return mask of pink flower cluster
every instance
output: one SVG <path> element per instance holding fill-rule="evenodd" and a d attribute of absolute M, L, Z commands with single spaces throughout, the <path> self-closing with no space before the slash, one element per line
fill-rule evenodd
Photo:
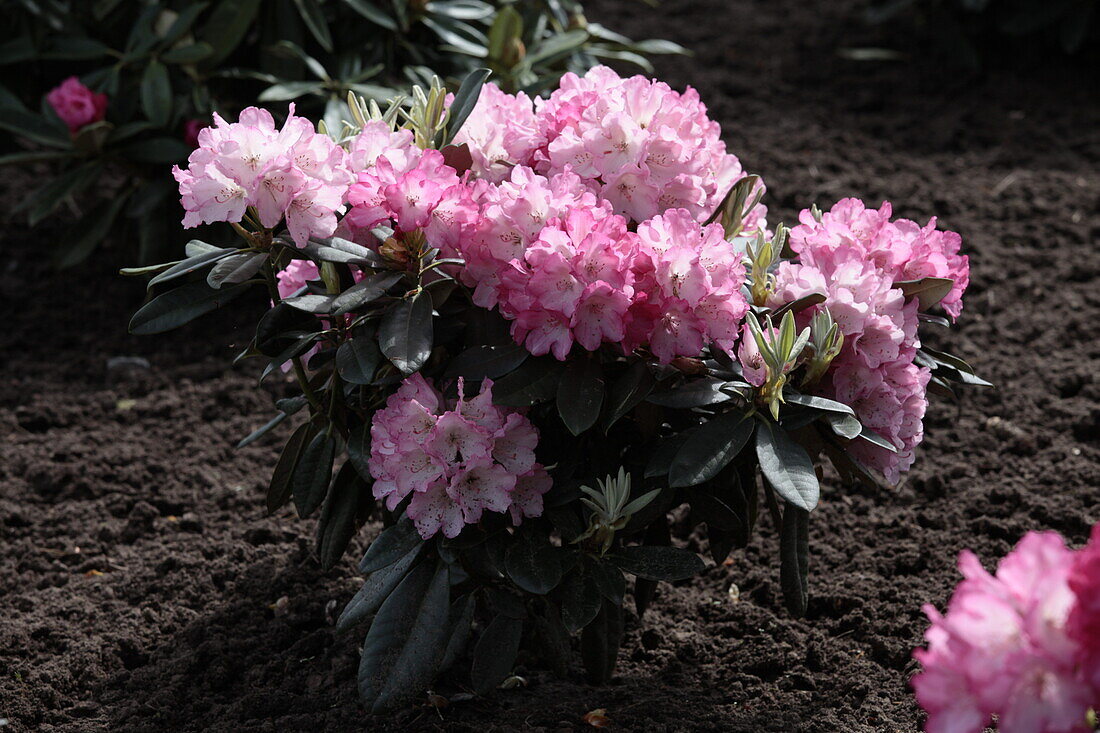
<path fill-rule="evenodd" d="M 255 207 L 261 225 L 271 229 L 284 220 L 296 244 L 303 246 L 311 236 L 328 238 L 336 229 L 336 213 L 342 208 L 347 189 L 353 179 L 345 151 L 327 136 L 316 132 L 311 121 L 295 116 L 292 104 L 289 117 L 281 129 L 277 129 L 269 112 L 258 108 L 247 108 L 241 114 L 238 122 L 228 123 L 215 113 L 214 125 L 197 132 L 199 147 L 190 155 L 188 169 L 173 168 L 186 212 L 182 223 L 188 228 L 217 221 L 240 222 L 248 206 Z"/>
<path fill-rule="evenodd" d="M 863 259 L 871 262 L 887 277 L 894 282 L 918 280 L 928 277 L 948 278 L 954 281 L 954 285 L 940 303 L 951 318 L 957 318 L 962 310 L 962 296 L 969 283 L 969 257 L 959 254 L 962 238 L 955 232 L 937 230 L 935 216 L 923 227 L 911 220 L 901 219 L 891 222 L 892 205 L 885 201 L 878 210 L 868 208 L 860 199 L 848 198 L 840 201 L 817 221 L 808 209 L 800 214 L 801 224 L 790 231 L 790 246 L 797 254 L 814 253 L 819 256 L 839 250 L 852 249 Z"/>
<path fill-rule="evenodd" d="M 548 179 L 524 167 L 513 168 L 510 179 L 482 192 L 482 213 L 474 234 L 459 245 L 466 264 L 463 276 L 474 289 L 474 303 L 485 308 L 498 307 L 503 316 L 512 321 L 512 336 L 536 355 L 551 353 L 563 361 L 576 343 L 591 351 L 605 342 L 621 344 L 626 353 L 646 345 L 662 363 L 683 355 L 696 356 L 708 340 L 731 349 L 748 305 L 740 292 L 745 273 L 740 258 L 724 239 L 721 225 L 700 226 L 686 210 L 674 209 L 648 220 L 632 234 L 624 218 L 612 213 L 609 202 L 597 199 L 569 169 Z"/>
<path fill-rule="evenodd" d="M 451 254 L 478 219 L 479 210 L 471 188 L 444 159 L 439 151 L 432 149 L 422 150 L 413 144 L 409 131 L 390 132 L 384 122 L 371 122 L 351 145 L 352 168 L 360 171 L 357 180 L 349 189 L 348 200 L 353 207 L 346 218 L 352 230 L 367 231 L 381 224 L 392 224 L 398 236 L 422 231 L 431 245 Z"/>
<path fill-rule="evenodd" d="M 109 100 L 105 94 L 93 92 L 79 81 L 77 77 L 73 76 L 66 79 L 47 94 L 47 101 L 73 134 L 77 133 L 81 128 L 104 119 Z"/>
<path fill-rule="evenodd" d="M 470 145 L 477 173 L 494 182 L 505 179 L 509 167 L 526 166 L 549 178 L 570 169 L 592 193 L 611 203 L 613 210 L 639 224 L 668 209 L 687 209 L 698 222 L 706 219 L 736 181 L 745 176 L 737 158 L 726 151 L 718 124 L 707 116 L 707 111 L 694 88 L 679 94 L 664 83 L 638 76 L 625 79 L 606 66 L 596 66 L 582 77 L 567 73 L 549 99 L 535 99 L 534 110 L 526 95 L 509 96 L 490 84 L 484 86 L 476 108 L 454 141 Z M 767 208 L 758 205 L 745 220 L 746 232 L 762 227 Z"/>
<path fill-rule="evenodd" d="M 370 468 L 375 498 L 384 499 L 391 510 L 411 494 L 407 512 L 424 540 L 441 531 L 448 538 L 457 536 L 465 525 L 478 522 L 484 511 L 509 512 L 514 523 L 542 514 L 543 496 L 552 484 L 549 475 L 535 459 L 538 432 L 524 414 L 492 405 L 491 380 L 485 380 L 478 395 L 466 398 L 462 380 L 458 381 L 459 399 L 450 403 L 427 381 L 419 373 L 407 378 L 388 400 L 385 408 L 376 412 L 372 420 Z"/>
<path fill-rule="evenodd" d="M 929 647 L 913 653 L 924 668 L 912 681 L 919 702 L 928 713 L 926 729 L 930 733 L 969 733 L 983 730 L 995 715 L 1001 733 L 1085 733 L 1087 710 L 1100 704 L 1097 655 L 1100 650 L 1100 636 L 1095 635 L 1100 577 L 1100 525 L 1085 550 L 1070 551 L 1057 533 L 1028 533 L 991 576 L 969 550 L 961 554 L 958 567 L 964 576 L 943 616 L 930 604 L 923 608 L 933 624 L 924 635 Z"/>
<path fill-rule="evenodd" d="M 815 293 L 826 294 L 826 302 L 802 313 L 802 326 L 816 309 L 827 309 L 845 337 L 843 349 L 816 391 L 853 407 L 860 422 L 895 445 L 896 454 L 865 441 L 854 441 L 849 447 L 851 453 L 894 483 L 913 464 L 915 447 L 922 441 L 929 370 L 913 363 L 919 344 L 916 299 L 907 302 L 897 283 L 929 276 L 953 278 L 955 284 L 943 302 L 953 317 L 962 309 L 961 297 L 969 280 L 967 257 L 958 255 L 959 239 L 956 233 L 936 231 L 934 220 L 924 228 L 905 220 L 890 222 L 891 205 L 885 202 L 880 210 L 868 210 L 860 200 L 844 199 L 817 220 L 809 210 L 801 212 L 801 224 L 790 231 L 790 246 L 798 255 L 798 262 L 782 262 L 775 273 L 775 287 L 768 304 L 776 307 Z"/>

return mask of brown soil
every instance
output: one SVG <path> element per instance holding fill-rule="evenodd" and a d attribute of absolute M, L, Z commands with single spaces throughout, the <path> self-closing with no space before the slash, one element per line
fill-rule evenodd
<path fill-rule="evenodd" d="M 980 77 L 942 68 L 904 27 L 871 33 L 854 20 L 850 1 L 812 13 L 799 1 L 664 0 L 656 11 L 636 2 L 599 2 L 591 16 L 634 37 L 665 36 L 696 50 L 694 59 L 661 60 L 659 74 L 675 86 L 696 85 L 748 168 L 766 175 L 774 218 L 788 220 L 813 200 L 825 206 L 846 195 L 897 201 L 897 214 L 919 218 L 939 213 L 943 224 L 962 233 L 973 264 L 973 281 L 960 327 L 934 340 L 967 358 L 998 387 L 932 406 L 921 456 L 907 483 L 890 494 L 829 485 L 812 524 L 812 598 L 806 620 L 791 620 L 778 599 L 777 548 L 768 522 L 748 549 L 693 582 L 664 587 L 644 620 L 630 619 L 617 677 L 605 688 L 587 686 L 578 671 L 561 681 L 534 665 L 520 669 L 528 686 L 440 710 L 418 707 L 385 718 L 369 717 L 356 705 L 357 637 L 333 633 L 332 618 L 358 584 L 353 561 L 369 531 L 335 570 L 322 574 L 312 556 L 312 523 L 263 515 L 261 493 L 276 453 L 275 439 L 236 452 L 233 442 L 269 417 L 270 399 L 255 386 L 254 366 L 227 366 L 261 303 L 245 304 L 165 337 L 138 339 L 124 334 L 143 287 L 111 276 L 123 257 L 107 251 L 83 272 L 51 275 L 43 255 L 53 237 L 8 224 L 0 282 L 0 548 L 0 715 L 14 731 L 584 730 L 583 714 L 601 707 L 620 730 L 914 731 L 922 720 L 906 684 L 923 628 L 920 603 L 946 601 L 957 551 L 970 546 L 989 559 L 1004 552 L 1027 530 L 1051 527 L 1079 543 L 1100 515 L 1100 343 L 1094 335 L 1100 316 L 1100 102 L 1084 62 L 1005 53 Z M 835 50 L 870 43 L 904 48 L 906 59 L 887 63 L 846 61 Z M 116 356 L 143 356 L 149 368 L 106 366 Z M 26 173 L 4 179 L 16 191 L 34 177 Z"/>

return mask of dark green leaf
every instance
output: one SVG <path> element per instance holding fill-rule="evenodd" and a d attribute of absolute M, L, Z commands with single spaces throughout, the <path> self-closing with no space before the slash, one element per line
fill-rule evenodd
<path fill-rule="evenodd" d="M 849 406 L 840 402 L 821 397 L 809 395 L 791 393 L 783 396 L 786 403 L 792 404 L 824 411 L 855 416 L 854 410 Z"/>
<path fill-rule="evenodd" d="M 199 42 L 189 45 L 169 50 L 162 54 L 160 58 L 164 63 L 171 64 L 191 65 L 202 61 L 213 55 L 214 51 L 213 47 L 207 42 Z"/>
<path fill-rule="evenodd" d="M 808 521 L 809 513 L 793 505 L 787 505 L 784 510 L 782 527 L 780 537 L 781 583 L 785 604 L 790 613 L 798 618 L 806 613 L 808 597 Z"/>
<path fill-rule="evenodd" d="M 412 520 L 403 515 L 395 524 L 385 529 L 370 545 L 359 565 L 359 571 L 365 574 L 370 573 L 396 562 L 413 548 L 421 546 L 424 542 L 419 535 Z"/>
<path fill-rule="evenodd" d="M 309 439 L 312 435 L 313 429 L 310 423 L 306 422 L 297 428 L 288 440 L 275 467 L 269 485 L 266 501 L 268 514 L 272 514 L 291 499 L 292 487 L 291 480 L 303 449 Z"/>
<path fill-rule="evenodd" d="M 602 559 L 593 558 L 588 561 L 586 568 L 591 574 L 601 595 L 616 605 L 622 604 L 626 588 L 626 580 L 621 570 L 612 563 Z"/>
<path fill-rule="evenodd" d="M 472 347 L 459 354 L 450 362 L 444 375 L 444 379 L 453 379 L 461 376 L 468 380 L 496 379 L 511 372 L 523 364 L 530 354 L 524 347 L 514 344 L 500 346 L 481 345 Z"/>
<path fill-rule="evenodd" d="M 211 264 L 241 251 L 231 248 L 222 249 L 210 245 L 211 248 L 188 258 L 162 272 L 150 280 L 149 287 L 181 277 Z"/>
<path fill-rule="evenodd" d="M 329 314 L 334 310 L 333 296 L 309 293 L 304 295 L 284 299 L 281 303 L 306 313 L 319 314 Z"/>
<path fill-rule="evenodd" d="M 371 439 L 369 421 L 361 424 L 349 432 L 347 450 L 349 459 L 363 478 L 367 480 L 372 480 L 369 468 L 369 462 Z"/>
<path fill-rule="evenodd" d="M 746 445 L 755 427 L 755 421 L 744 413 L 731 410 L 693 429 L 673 460 L 669 473 L 670 485 L 674 487 L 694 486 L 714 478 Z"/>
<path fill-rule="evenodd" d="M 636 406 L 648 397 L 657 383 L 645 362 L 637 361 L 629 367 L 625 374 L 612 385 L 609 396 L 607 413 L 603 427 L 605 433 L 620 419 L 628 413 Z"/>
<path fill-rule="evenodd" d="M 16 136 L 28 139 L 38 143 L 53 147 L 68 148 L 71 144 L 71 139 L 62 131 L 47 123 L 45 119 L 29 112 L 12 107 L 1 107 L 0 112 L 0 130 L 6 130 Z"/>
<path fill-rule="evenodd" d="M 132 143 L 121 148 L 120 153 L 123 157 L 142 162 L 154 164 L 165 164 L 181 162 L 187 159 L 191 152 L 191 148 L 181 139 L 166 137 L 159 137 Z"/>
<path fill-rule="evenodd" d="M 849 440 L 857 437 L 862 433 L 863 427 L 859 420 L 853 416 L 834 413 L 825 413 L 825 419 L 835 433 L 840 436 Z"/>
<path fill-rule="evenodd" d="M 375 372 L 381 360 L 381 354 L 372 331 L 363 330 L 353 334 L 351 338 L 339 346 L 336 356 L 336 366 L 341 378 L 352 384 L 368 384 L 373 380 Z"/>
<path fill-rule="evenodd" d="M 443 141 L 443 145 L 451 143 L 476 105 L 483 85 L 491 73 L 490 69 L 478 68 L 468 74 L 463 80 L 450 105 L 446 137 Z"/>
<path fill-rule="evenodd" d="M 200 39 L 208 42 L 215 52 L 204 60 L 203 69 L 213 69 L 220 65 L 222 61 L 228 57 L 241 41 L 252 26 L 261 4 L 262 0 L 220 0 L 199 32 Z"/>
<path fill-rule="evenodd" d="M 568 362 L 558 385 L 556 399 L 558 412 L 562 420 L 573 435 L 579 435 L 594 425 L 599 416 L 604 396 L 604 377 L 598 361 L 585 353 L 576 356 Z"/>
<path fill-rule="evenodd" d="M 337 296 L 334 302 L 335 308 L 335 315 L 340 315 L 357 310 L 373 302 L 383 295 L 394 285 L 402 279 L 402 274 L 397 272 L 381 272 L 366 277 Z"/>
<path fill-rule="evenodd" d="M 314 512 L 324 501 L 332 474 L 332 465 L 335 453 L 335 440 L 329 431 L 323 431 L 316 434 L 304 450 L 292 477 L 293 496 L 299 517 L 305 518 Z"/>
<path fill-rule="evenodd" d="M 333 43 L 330 31 L 322 10 L 317 0 L 294 0 L 303 21 L 322 48 L 331 53 L 333 49 Z"/>
<path fill-rule="evenodd" d="M 917 297 L 920 310 L 925 311 L 937 304 L 950 292 L 954 285 L 954 281 L 948 278 L 928 277 L 918 280 L 894 282 L 894 286 L 901 289 L 906 298 Z"/>
<path fill-rule="evenodd" d="M 620 548 L 606 558 L 624 571 L 649 580 L 660 581 L 673 581 L 682 580 L 696 575 L 705 568 L 705 564 L 695 553 L 678 548 L 665 546 L 630 546 Z"/>
<path fill-rule="evenodd" d="M 526 65 L 531 69 L 541 64 L 546 63 L 577 50 L 585 44 L 589 38 L 587 31 L 580 29 L 573 29 L 550 36 L 537 45 L 527 56 L 524 60 Z"/>
<path fill-rule="evenodd" d="M 493 385 L 493 400 L 495 404 L 516 407 L 526 407 L 552 399 L 556 394 L 562 371 L 562 363 L 550 357 L 529 358 L 519 367 L 503 377 Z"/>
<path fill-rule="evenodd" d="M 673 461 L 681 448 L 690 436 L 690 430 L 670 436 L 659 441 L 647 464 L 644 476 L 646 478 L 652 478 L 660 476 L 665 476 L 669 473 Z"/>
<path fill-rule="evenodd" d="M 98 163 L 93 162 L 81 166 L 73 171 L 65 173 L 55 178 L 37 190 L 16 208 L 29 208 L 28 219 L 31 226 L 35 226 L 53 211 L 66 197 L 78 194 L 98 179 L 102 172 L 102 166 Z"/>
<path fill-rule="evenodd" d="M 676 389 L 652 394 L 646 400 L 651 403 L 676 409 L 685 409 L 722 403 L 730 400 L 730 395 L 721 389 L 728 383 L 724 380 L 707 377 L 690 381 Z"/>
<path fill-rule="evenodd" d="M 332 569 L 343 554 L 356 529 L 356 519 L 360 509 L 360 503 L 369 500 L 369 486 L 359 475 L 349 460 L 338 471 L 331 490 L 325 502 L 318 523 L 318 557 L 323 570 Z"/>
<path fill-rule="evenodd" d="M 394 562 L 369 574 L 361 588 L 343 610 L 336 624 L 338 630 L 343 631 L 359 623 L 375 613 L 407 574 L 410 569 L 420 556 L 425 544 L 421 542 L 410 549 Z"/>
<path fill-rule="evenodd" d="M 448 570 L 442 563 L 436 568 L 424 562 L 412 570 L 381 606 L 372 623 L 364 644 L 359 671 L 359 690 L 364 706 L 376 713 L 392 708 L 424 692 L 436 674 L 445 649 L 450 608 Z"/>
<path fill-rule="evenodd" d="M 381 10 L 375 7 L 371 0 L 343 0 L 346 5 L 354 10 L 373 23 L 389 31 L 398 31 L 398 26 L 396 21 Z"/>
<path fill-rule="evenodd" d="M 452 605 L 448 620 L 449 635 L 440 666 L 441 671 L 450 668 L 464 651 L 472 635 L 474 612 L 476 608 L 476 601 L 474 593 L 468 593 L 455 601 Z"/>
<path fill-rule="evenodd" d="M 172 91 L 167 69 L 164 64 L 156 60 L 152 60 L 146 67 L 141 84 L 141 97 L 142 107 L 147 117 L 155 124 L 162 127 L 167 126 L 172 113 Z"/>
<path fill-rule="evenodd" d="M 523 621 L 499 613 L 486 627 L 474 650 L 471 674 L 471 683 L 476 693 L 484 695 L 497 688 L 510 674 L 514 666 L 522 637 Z"/>
<path fill-rule="evenodd" d="M 538 595 L 546 594 L 558 585 L 562 577 L 562 566 L 559 560 L 559 549 L 550 544 L 547 538 L 538 536 L 534 530 L 520 531 L 505 554 L 504 563 L 507 573 L 514 583 L 525 591 Z"/>
<path fill-rule="evenodd" d="M 581 653 L 589 683 L 601 685 L 609 681 L 613 672 L 623 634 L 622 607 L 604 599 L 599 612 L 593 621 L 583 629 L 581 639 Z"/>
<path fill-rule="evenodd" d="M 218 289 L 227 284 L 231 285 L 243 282 L 256 274 L 267 260 L 269 255 L 265 252 L 245 252 L 222 259 L 208 272 L 207 282 L 213 289 Z"/>
<path fill-rule="evenodd" d="M 311 93 L 321 94 L 324 90 L 324 83 L 320 81 L 291 81 L 274 84 L 263 90 L 256 99 L 261 102 L 273 102 L 294 100 Z"/>
<path fill-rule="evenodd" d="M 249 288 L 251 284 L 245 283 L 221 290 L 213 290 L 204 281 L 187 284 L 158 296 L 141 308 L 132 318 L 129 325 L 129 332 L 136 335 L 147 335 L 159 333 L 179 327 L 202 315 L 218 308 L 233 300 Z"/>
<path fill-rule="evenodd" d="M 162 38 L 161 43 L 165 46 L 170 46 L 174 44 L 189 31 L 201 13 L 205 10 L 209 3 L 205 2 L 193 2 L 183 8 L 172 24 Z"/>
<path fill-rule="evenodd" d="M 255 342 L 257 349 L 261 354 L 271 357 L 282 355 L 288 347 L 306 334 L 315 332 L 319 324 L 317 319 L 311 315 L 282 303 L 278 303 L 262 316 L 257 326 Z"/>
<path fill-rule="evenodd" d="M 379 343 L 382 352 L 403 374 L 410 374 L 418 370 L 427 360 L 433 346 L 433 328 L 431 299 L 428 293 L 421 291 L 410 299 L 403 300 L 383 316 L 379 331 Z"/>
<path fill-rule="evenodd" d="M 573 633 L 579 631 L 589 624 L 600 610 L 603 598 L 598 587 L 595 576 L 586 570 L 583 564 L 576 568 L 566 576 L 560 587 L 561 607 L 562 618 L 567 630 Z"/>
<path fill-rule="evenodd" d="M 793 440 L 781 427 L 769 420 L 763 420 L 757 430 L 756 451 L 762 473 L 777 494 L 790 503 L 808 512 L 817 505 L 820 489 L 813 463 L 804 448 Z"/>

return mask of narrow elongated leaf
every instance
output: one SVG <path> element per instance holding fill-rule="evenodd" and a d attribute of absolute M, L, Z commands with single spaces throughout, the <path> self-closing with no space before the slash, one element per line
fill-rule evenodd
<path fill-rule="evenodd" d="M 954 285 L 954 281 L 948 278 L 928 277 L 919 280 L 895 282 L 895 287 L 901 289 L 906 298 L 917 297 L 919 304 L 920 310 L 925 311 L 937 304 L 950 292 Z"/>
<path fill-rule="evenodd" d="M 645 362 L 639 361 L 631 365 L 623 376 L 618 379 L 611 387 L 606 414 L 603 425 L 603 429 L 605 433 L 620 419 L 631 411 L 649 395 L 658 383 Z"/>
<path fill-rule="evenodd" d="M 370 573 L 363 585 L 343 610 L 336 624 L 338 630 L 343 631 L 361 622 L 377 611 L 393 591 L 406 576 L 420 556 L 425 544 L 421 542 L 410 549 L 394 562 Z"/>
<path fill-rule="evenodd" d="M 395 20 L 377 7 L 369 0 L 342 0 L 345 4 L 373 23 L 389 31 L 398 31 L 398 26 Z"/>
<path fill-rule="evenodd" d="M 418 370 L 427 360 L 431 352 L 434 337 L 433 330 L 431 297 L 428 293 L 421 291 L 412 298 L 403 300 L 383 316 L 379 330 L 379 344 L 382 352 L 403 374 L 410 374 Z"/>
<path fill-rule="evenodd" d="M 331 490 L 325 502 L 318 523 L 318 557 L 323 570 L 331 569 L 343 554 L 356 529 L 356 519 L 360 509 L 360 502 L 368 500 L 369 486 L 359 475 L 349 460 L 338 471 Z"/>
<path fill-rule="evenodd" d="M 225 285 L 237 284 L 250 278 L 257 273 L 268 257 L 267 252 L 251 252 L 234 255 L 220 260 L 213 267 L 207 277 L 207 283 L 213 288 L 218 289 Z"/>
<path fill-rule="evenodd" d="M 293 496 L 299 517 L 307 517 L 320 506 L 324 499 L 330 482 L 335 451 L 335 440 L 329 432 L 323 431 L 316 434 L 304 450 L 292 478 Z"/>
<path fill-rule="evenodd" d="M 461 376 L 468 380 L 496 379 L 511 372 L 523 364 L 530 354 L 524 347 L 516 344 L 509 344 L 500 346 L 484 345 L 474 346 L 462 352 L 451 361 L 445 373 L 445 379 L 453 379 Z"/>
<path fill-rule="evenodd" d="M 323 82 L 317 81 L 292 81 L 278 83 L 268 87 L 261 92 L 256 99 L 261 102 L 276 102 L 294 100 L 311 93 L 319 94 L 325 90 Z"/>
<path fill-rule="evenodd" d="M 855 416 L 854 410 L 849 406 L 840 402 L 817 396 L 800 394 L 788 394 L 783 397 L 787 403 L 811 408 L 824 411 Z"/>
<path fill-rule="evenodd" d="M 136 335 L 146 335 L 159 333 L 179 327 L 202 315 L 218 308 L 233 300 L 249 288 L 251 284 L 245 283 L 221 290 L 213 290 L 204 281 L 187 284 L 158 296 L 141 308 L 132 318 L 129 325 L 129 332 Z"/>
<path fill-rule="evenodd" d="M 413 569 L 383 603 L 372 623 L 363 647 L 358 679 L 360 695 L 365 707 L 376 713 L 386 710 L 423 693 L 431 682 L 442 659 L 447 635 L 450 608 L 448 572 L 446 566 L 423 563 Z"/>
<path fill-rule="evenodd" d="M 214 49 L 208 42 L 200 42 L 172 49 L 167 51 L 160 56 L 161 61 L 168 64 L 190 65 L 203 61 L 214 54 Z"/>
<path fill-rule="evenodd" d="M 319 320 L 309 314 L 279 302 L 263 315 L 257 325 L 255 341 L 257 350 L 265 356 L 274 357 L 282 355 L 289 346 L 303 336 L 318 331 Z"/>
<path fill-rule="evenodd" d="M 28 220 L 31 226 L 35 226 L 55 209 L 66 197 L 78 194 L 98 179 L 103 169 L 99 163 L 91 162 L 57 177 L 38 189 L 20 204 L 17 209 L 28 208 Z"/>
<path fill-rule="evenodd" d="M 272 514 L 290 500 L 292 492 L 292 486 L 291 481 L 302 451 L 308 441 L 312 436 L 313 429 L 311 423 L 307 422 L 297 428 L 288 440 L 274 469 L 267 492 L 266 503 L 268 514 Z"/>
<path fill-rule="evenodd" d="M 898 453 L 898 448 L 888 440 L 870 428 L 863 426 L 861 431 L 858 437 L 871 443 L 879 447 L 894 453 Z"/>
<path fill-rule="evenodd" d="M 476 599 L 474 593 L 468 593 L 452 603 L 448 624 L 449 634 L 440 666 L 440 670 L 445 670 L 451 667 L 465 650 L 472 635 L 473 629 L 473 619 L 476 608 Z"/>
<path fill-rule="evenodd" d="M 205 59 L 202 65 L 204 69 L 216 68 L 236 48 L 252 25 L 261 4 L 262 0 L 219 0 L 216 6 L 211 12 L 199 33 L 201 40 L 208 42 L 214 50 L 213 54 Z"/>
<path fill-rule="evenodd" d="M 153 60 L 146 66 L 141 83 L 141 95 L 142 107 L 149 120 L 155 124 L 162 127 L 167 126 L 172 112 L 172 91 L 167 69 L 164 64 L 157 60 Z"/>
<path fill-rule="evenodd" d="M 579 631 L 589 624 L 600 610 L 603 599 L 594 575 L 586 570 L 585 565 L 581 564 L 566 576 L 560 588 L 562 618 L 567 630 L 573 633 Z"/>
<path fill-rule="evenodd" d="M 303 21 L 319 44 L 327 51 L 331 53 L 333 49 L 332 37 L 318 0 L 294 0 Z"/>
<path fill-rule="evenodd" d="M 336 356 L 336 366 L 341 378 L 352 384 L 368 384 L 373 381 L 374 375 L 382 357 L 373 333 L 364 331 L 355 335 L 339 346 Z"/>
<path fill-rule="evenodd" d="M 623 633 L 622 607 L 605 599 L 598 614 L 593 621 L 583 629 L 581 639 L 581 654 L 589 683 L 601 685 L 609 681 L 613 673 Z"/>
<path fill-rule="evenodd" d="M 478 68 L 468 74 L 464 79 L 455 95 L 449 110 L 449 116 L 447 126 L 447 133 L 443 143 L 450 144 L 476 105 L 482 88 L 491 73 L 490 69 Z"/>
<path fill-rule="evenodd" d="M 329 314 L 334 310 L 333 300 L 333 296 L 310 293 L 303 295 L 284 299 L 281 303 L 306 313 L 319 314 Z"/>
<path fill-rule="evenodd" d="M 170 164 L 186 160 L 191 151 L 190 147 L 180 139 L 168 137 L 158 137 L 150 139 L 137 141 L 121 147 L 120 154 L 125 157 L 141 162 L 157 164 Z"/>
<path fill-rule="evenodd" d="M 746 445 L 755 427 L 755 421 L 744 413 L 731 410 L 693 429 L 673 460 L 669 472 L 670 485 L 674 487 L 694 486 L 714 478 Z"/>
<path fill-rule="evenodd" d="M 592 576 L 599 591 L 602 596 L 616 605 L 622 605 L 626 587 L 626 579 L 621 570 L 612 563 L 602 559 L 592 559 L 587 562 L 586 569 Z"/>
<path fill-rule="evenodd" d="M 825 413 L 825 420 L 836 434 L 847 439 L 853 439 L 857 437 L 862 433 L 863 427 L 859 420 L 852 415 L 848 415 L 833 413 Z"/>
<path fill-rule="evenodd" d="M 522 637 L 523 621 L 503 614 L 498 614 L 488 625 L 475 647 L 471 672 L 471 682 L 475 691 L 479 694 L 486 694 L 497 688 L 511 672 L 514 666 Z"/>
<path fill-rule="evenodd" d="M 647 401 L 653 404 L 678 409 L 685 409 L 723 403 L 730 400 L 730 395 L 721 389 L 728 383 L 724 380 L 707 377 L 690 381 L 675 389 L 649 395 Z"/>
<path fill-rule="evenodd" d="M 562 420 L 573 435 L 579 435 L 594 425 L 599 416 L 604 397 L 604 378 L 598 360 L 585 356 L 568 362 L 558 385 L 556 401 L 558 412 Z"/>
<path fill-rule="evenodd" d="M 788 505 L 784 510 L 782 526 L 780 535 L 781 585 L 785 604 L 789 612 L 796 617 L 805 615 L 808 599 L 808 523 L 809 513 L 793 505 Z"/>
<path fill-rule="evenodd" d="M 102 204 L 92 213 L 83 218 L 69 233 L 63 246 L 59 249 L 55 259 L 58 268 L 63 269 L 77 265 L 83 262 L 91 255 L 95 248 L 109 233 L 122 207 L 127 202 L 127 193 L 119 193 L 111 200 Z"/>
<path fill-rule="evenodd" d="M 335 309 L 335 315 L 340 315 L 357 310 L 373 302 L 388 291 L 395 284 L 402 279 L 402 274 L 395 272 L 381 272 L 366 277 L 337 296 L 334 301 Z"/>
<path fill-rule="evenodd" d="M 534 531 L 522 531 L 517 535 L 505 554 L 504 565 L 509 577 L 523 590 L 538 595 L 546 594 L 560 583 L 562 576 L 562 566 L 559 560 L 559 549 L 550 544 L 546 538 L 538 537 Z"/>
<path fill-rule="evenodd" d="M 219 248 L 212 245 L 206 245 L 196 240 L 189 244 L 188 255 L 187 259 L 165 270 L 151 279 L 148 283 L 149 287 L 181 277 L 241 251 L 233 248 Z M 209 248 L 192 255 L 191 244 L 203 244 Z"/>
<path fill-rule="evenodd" d="M 411 519 L 403 515 L 395 524 L 385 529 L 370 545 L 359 565 L 359 571 L 365 574 L 370 573 L 396 562 L 413 548 L 420 546 L 423 542 L 416 529 Z"/>
<path fill-rule="evenodd" d="M 630 546 L 622 548 L 607 556 L 608 560 L 624 571 L 649 580 L 660 581 L 673 581 L 682 580 L 696 575 L 705 568 L 705 564 L 695 553 L 678 548 L 665 546 Z"/>
<path fill-rule="evenodd" d="M 71 146 L 71 139 L 65 136 L 64 132 L 48 124 L 46 120 L 39 116 L 29 112 L 8 106 L 0 108 L 0 130 L 5 130 L 18 137 L 25 138 L 44 145 L 60 148 L 67 148 Z"/>
<path fill-rule="evenodd" d="M 526 407 L 554 398 L 562 372 L 562 363 L 549 357 L 527 359 L 523 364 L 497 381 L 493 387 L 493 402 L 499 405 L 518 407 Z"/>
<path fill-rule="evenodd" d="M 349 459 L 363 478 L 369 481 L 371 477 L 369 466 L 370 446 L 371 446 L 370 423 L 365 422 L 350 431 L 348 438 L 347 450 Z"/>
<path fill-rule="evenodd" d="M 790 503 L 808 512 L 812 510 L 818 503 L 820 489 L 813 463 L 803 447 L 797 443 L 780 427 L 770 420 L 761 422 L 757 430 L 756 451 L 762 473 L 777 494 Z"/>

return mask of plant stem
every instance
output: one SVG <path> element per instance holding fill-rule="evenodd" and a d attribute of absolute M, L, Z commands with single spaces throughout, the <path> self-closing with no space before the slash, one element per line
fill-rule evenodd
<path fill-rule="evenodd" d="M 318 396 L 310 384 L 300 357 L 296 356 L 291 359 L 296 378 L 303 393 L 315 413 L 322 413 L 324 409 Z M 263 270 L 270 296 L 273 302 L 277 304 L 282 300 L 279 294 L 272 262 L 269 258 L 264 264 Z"/>

